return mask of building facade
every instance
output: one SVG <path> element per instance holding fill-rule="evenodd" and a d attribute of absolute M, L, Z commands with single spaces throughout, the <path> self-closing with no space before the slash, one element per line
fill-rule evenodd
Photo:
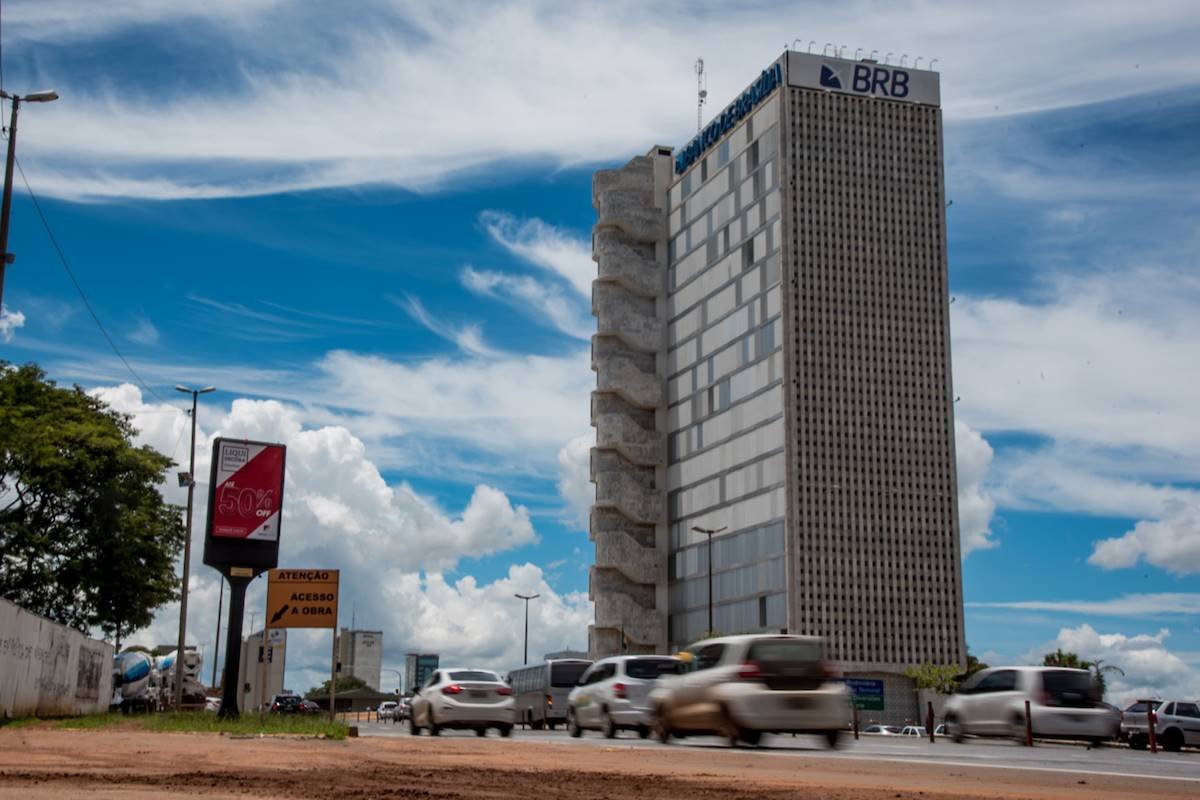
<path fill-rule="evenodd" d="M 383 639 L 383 631 L 373 631 L 341 628 L 337 636 L 336 649 L 341 667 L 340 677 L 353 676 L 364 681 L 371 689 L 378 691 L 380 687 L 381 675 Z"/>
<path fill-rule="evenodd" d="M 898 698 L 913 694 L 900 675 L 905 667 L 926 662 L 965 665 L 950 363 L 941 116 L 937 73 L 789 52 L 772 64 L 689 144 L 677 151 L 658 146 L 620 169 L 597 172 L 592 189 L 596 209 L 593 366 L 598 376 L 591 412 L 597 436 L 591 467 L 597 495 L 590 526 L 596 553 L 590 588 L 597 612 L 589 643 L 591 654 L 675 650 L 709 633 L 709 553 L 712 557 L 712 630 L 721 633 L 784 631 L 824 636 L 830 657 L 851 674 L 880 677 Z"/>
<path fill-rule="evenodd" d="M 409 694 L 426 683 L 431 675 L 439 668 L 439 654 L 431 654 L 407 653 L 405 661 L 404 678 L 404 691 Z"/>
<path fill-rule="evenodd" d="M 270 629 L 273 642 L 269 639 L 264 652 L 262 630 L 243 639 L 239 658 L 239 684 L 242 690 L 240 704 L 240 711 L 251 711 L 256 710 L 271 702 L 275 695 L 285 693 L 284 680 L 286 668 L 286 639 L 287 629 Z"/>

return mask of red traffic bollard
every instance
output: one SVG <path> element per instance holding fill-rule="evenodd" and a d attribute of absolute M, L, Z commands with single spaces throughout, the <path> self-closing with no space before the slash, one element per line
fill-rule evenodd
<path fill-rule="evenodd" d="M 936 740 L 935 738 L 934 725 L 935 719 L 933 707 L 931 701 L 927 701 L 927 728 L 929 735 L 930 742 L 934 744 Z"/>
<path fill-rule="evenodd" d="M 1025 744 L 1028 748 L 1033 746 L 1032 724 L 1031 717 L 1031 706 L 1029 700 L 1025 700 L 1025 725 L 1026 729 L 1025 736 Z"/>
<path fill-rule="evenodd" d="M 1147 701 L 1148 737 L 1149 747 L 1151 753 L 1157 753 L 1156 730 L 1156 715 L 1154 709 L 1154 701 Z"/>
<path fill-rule="evenodd" d="M 859 740 L 859 711 L 856 704 L 853 708 L 853 713 L 852 717 L 853 721 L 853 732 L 855 740 Z"/>

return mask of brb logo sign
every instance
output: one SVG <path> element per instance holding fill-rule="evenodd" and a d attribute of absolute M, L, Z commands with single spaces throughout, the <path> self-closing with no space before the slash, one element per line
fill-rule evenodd
<path fill-rule="evenodd" d="M 893 69 L 875 64 L 862 63 L 838 65 L 822 64 L 819 79 L 819 86 L 831 89 L 904 100 L 909 94 L 909 72 L 902 69 Z"/>

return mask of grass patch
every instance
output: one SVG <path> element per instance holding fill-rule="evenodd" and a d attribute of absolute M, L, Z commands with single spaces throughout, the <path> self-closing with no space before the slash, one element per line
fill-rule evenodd
<path fill-rule="evenodd" d="M 89 730 L 106 728 L 128 718 L 118 713 L 111 713 L 103 712 L 99 713 L 55 720 L 54 724 L 55 728 Z"/>
<path fill-rule="evenodd" d="M 43 721 L 36 717 L 21 717 L 19 718 L 0 718 L 0 728 L 4 728 L 17 729 L 34 726 L 39 724 Z"/>
<path fill-rule="evenodd" d="M 192 732 L 223 733 L 237 735 L 287 735 L 324 736 L 331 739 L 345 739 L 349 728 L 343 723 L 330 721 L 324 717 L 270 714 L 261 718 L 256 714 L 245 714 L 234 720 L 218 719 L 215 714 L 198 712 L 165 713 L 136 718 L 143 729 L 161 732 Z"/>

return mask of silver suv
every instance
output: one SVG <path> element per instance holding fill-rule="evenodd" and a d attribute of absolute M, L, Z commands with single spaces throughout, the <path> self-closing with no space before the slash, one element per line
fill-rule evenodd
<path fill-rule="evenodd" d="M 1167 751 L 1178 751 L 1185 745 L 1200 746 L 1200 701 L 1150 701 L 1155 704 L 1155 733 L 1157 744 Z M 1146 701 L 1138 701 L 1124 711 L 1122 723 L 1122 733 L 1133 749 L 1145 749 L 1148 745 L 1148 723 Z"/>
<path fill-rule="evenodd" d="M 755 746 L 763 733 L 815 733 L 824 736 L 830 747 L 836 747 L 843 730 L 849 727 L 851 716 L 849 691 L 843 682 L 836 680 L 823 659 L 823 641 L 816 637 L 773 635 L 744 635 L 705 640 L 692 646 L 680 656 L 689 664 L 682 675 L 662 677 L 650 696 L 657 735 L 665 743 L 674 735 L 719 734 L 735 746 L 740 742 Z"/>
<path fill-rule="evenodd" d="M 647 703 L 648 696 L 660 675 L 680 674 L 685 666 L 683 661 L 673 657 L 640 655 L 607 658 L 590 665 L 568 697 L 567 723 L 570 736 L 579 737 L 586 729 L 599 730 L 608 738 L 613 738 L 622 729 L 636 730 L 644 739 L 649 735 L 651 720 Z"/>
<path fill-rule="evenodd" d="M 1003 667 L 980 671 L 971 676 L 947 702 L 944 717 L 946 733 L 956 741 L 962 741 L 965 735 L 1009 736 L 1023 741 L 1026 734 L 1025 703 L 1029 700 L 1032 734 L 1041 738 L 1085 739 L 1096 742 L 1116 739 L 1120 732 L 1120 714 L 1102 702 L 1098 685 L 1090 671 L 1052 667 Z"/>

